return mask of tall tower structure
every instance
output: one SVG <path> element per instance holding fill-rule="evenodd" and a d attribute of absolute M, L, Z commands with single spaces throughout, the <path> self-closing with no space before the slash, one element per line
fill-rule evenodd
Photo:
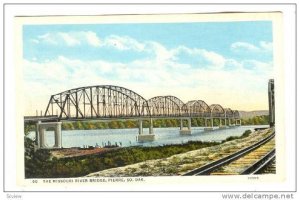
<path fill-rule="evenodd" d="M 270 127 L 271 127 L 275 126 L 275 104 L 274 87 L 274 79 L 270 79 L 268 83 L 268 92 L 269 108 L 269 121 Z"/>

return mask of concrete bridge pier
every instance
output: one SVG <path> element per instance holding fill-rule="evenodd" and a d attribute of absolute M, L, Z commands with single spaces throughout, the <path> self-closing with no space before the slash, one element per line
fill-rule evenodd
<path fill-rule="evenodd" d="M 229 118 L 229 127 L 234 127 L 235 125 L 235 123 L 232 123 L 232 119 Z"/>
<path fill-rule="evenodd" d="M 180 135 L 191 135 L 192 131 L 191 130 L 191 118 L 186 118 L 186 119 L 188 123 L 188 127 L 183 127 L 183 120 L 185 119 L 181 118 L 180 121 L 180 132 L 179 130 Z"/>
<path fill-rule="evenodd" d="M 241 126 L 241 119 L 236 119 L 235 122 L 236 127 L 237 126 Z"/>
<path fill-rule="evenodd" d="M 219 128 L 220 129 L 226 129 L 226 118 L 224 118 L 225 122 L 225 125 L 222 125 L 222 120 L 224 119 L 220 118 L 219 121 L 220 119 Z"/>
<path fill-rule="evenodd" d="M 62 122 L 51 122 L 43 123 L 39 121 L 36 126 L 36 139 L 37 149 L 50 148 L 62 148 L 62 144 L 61 125 Z M 55 143 L 53 147 L 50 147 L 46 146 L 45 141 L 45 131 L 50 128 L 53 128 L 54 130 L 54 135 Z"/>
<path fill-rule="evenodd" d="M 149 134 L 143 134 L 143 120 L 141 119 L 139 119 L 139 133 L 137 137 L 137 141 L 140 142 L 150 142 L 155 140 L 155 135 L 153 133 L 153 121 L 154 120 L 150 119 L 149 130 Z"/>
<path fill-rule="evenodd" d="M 204 131 L 212 131 L 213 129 L 213 118 L 206 118 L 205 121 L 205 126 Z M 210 124 L 212 126 L 208 127 L 207 120 L 210 120 L 211 121 Z"/>

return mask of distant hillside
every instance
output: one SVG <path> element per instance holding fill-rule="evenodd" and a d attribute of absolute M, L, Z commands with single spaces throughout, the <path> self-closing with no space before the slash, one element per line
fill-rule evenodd
<path fill-rule="evenodd" d="M 269 111 L 267 110 L 259 110 L 255 111 L 239 111 L 241 118 L 248 119 L 246 118 L 251 118 L 256 116 L 269 115 Z"/>

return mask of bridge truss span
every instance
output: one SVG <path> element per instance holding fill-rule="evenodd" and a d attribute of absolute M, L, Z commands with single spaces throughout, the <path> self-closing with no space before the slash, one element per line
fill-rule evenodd
<path fill-rule="evenodd" d="M 226 120 L 240 120 L 240 116 L 238 111 L 227 108 L 224 109 L 220 104 L 213 104 L 209 106 L 204 100 L 192 100 L 185 103 L 175 96 L 168 95 L 166 96 L 156 96 L 147 100 L 140 95 L 133 91 L 124 87 L 109 85 L 96 85 L 94 86 L 80 87 L 64 91 L 51 96 L 44 114 L 43 118 L 52 119 L 51 117 L 56 116 L 57 121 L 66 120 L 107 119 L 137 119 L 172 118 L 179 118 L 183 119 L 196 118 L 204 118 L 208 120 L 211 119 L 211 124 L 213 124 L 213 119 L 223 119 L 226 126 Z"/>
<path fill-rule="evenodd" d="M 171 117 L 183 117 L 188 116 L 188 110 L 186 105 L 178 98 L 174 96 L 157 96 L 148 100 L 148 104 L 150 109 L 151 116 L 156 117 L 162 116 Z"/>
<path fill-rule="evenodd" d="M 155 135 L 153 129 L 154 125 L 153 121 L 162 118 L 171 118 L 180 120 L 180 135 L 191 135 L 192 131 L 192 118 L 201 118 L 204 126 L 204 131 L 210 131 L 214 130 L 216 125 L 222 128 L 232 127 L 236 125 L 241 125 L 241 119 L 238 111 L 228 108 L 224 109 L 220 104 L 213 104 L 209 106 L 204 100 L 193 100 L 185 103 L 175 96 L 156 96 L 147 100 L 137 93 L 129 89 L 123 87 L 110 85 L 96 85 L 94 86 L 80 87 L 64 91 L 51 96 L 45 111 L 44 116 L 28 116 L 24 118 L 25 121 L 36 124 L 37 129 L 36 134 L 38 148 L 44 148 L 44 133 L 47 127 L 55 128 L 56 132 L 55 142 L 55 148 L 60 148 L 62 143 L 58 141 L 61 139 L 61 121 L 90 120 L 125 120 L 129 119 L 138 121 L 137 125 L 139 129 L 139 134 L 136 140 L 142 142 L 155 140 Z M 149 134 L 143 134 L 143 121 L 149 121 Z"/>
<path fill-rule="evenodd" d="M 147 101 L 143 97 L 136 93 L 131 90 L 122 87 L 109 85 L 99 85 L 97 86 L 81 87 L 65 91 L 51 96 L 46 110 L 45 112 L 45 116 L 53 115 L 57 109 L 58 113 L 59 119 L 81 119 L 104 118 L 118 118 L 137 117 L 150 116 L 150 112 L 149 107 Z"/>
<path fill-rule="evenodd" d="M 225 109 L 225 117 L 230 118 L 234 118 L 234 111 L 229 108 L 225 108 L 224 111 Z"/>
<path fill-rule="evenodd" d="M 189 115 L 192 117 L 210 117 L 211 115 L 211 109 L 208 105 L 207 103 L 202 100 L 192 100 L 187 102 L 186 105 L 188 109 Z"/>
<path fill-rule="evenodd" d="M 240 114 L 238 110 L 234 110 L 233 113 L 234 118 L 236 119 L 240 119 L 240 117 L 241 119 Z"/>
<path fill-rule="evenodd" d="M 225 110 L 221 105 L 217 104 L 212 104 L 211 106 L 210 104 L 211 116 L 211 117 L 216 118 L 226 117 L 225 116 Z"/>

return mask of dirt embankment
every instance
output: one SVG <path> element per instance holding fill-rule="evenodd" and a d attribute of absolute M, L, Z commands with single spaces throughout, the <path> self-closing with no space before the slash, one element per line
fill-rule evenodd
<path fill-rule="evenodd" d="M 89 149 L 75 148 L 71 148 L 52 150 L 51 153 L 52 156 L 58 158 L 58 159 L 61 158 L 76 157 L 88 155 L 95 154 L 99 154 L 110 151 L 118 149 L 120 147 L 117 147 L 113 148 L 95 148 Z"/>

